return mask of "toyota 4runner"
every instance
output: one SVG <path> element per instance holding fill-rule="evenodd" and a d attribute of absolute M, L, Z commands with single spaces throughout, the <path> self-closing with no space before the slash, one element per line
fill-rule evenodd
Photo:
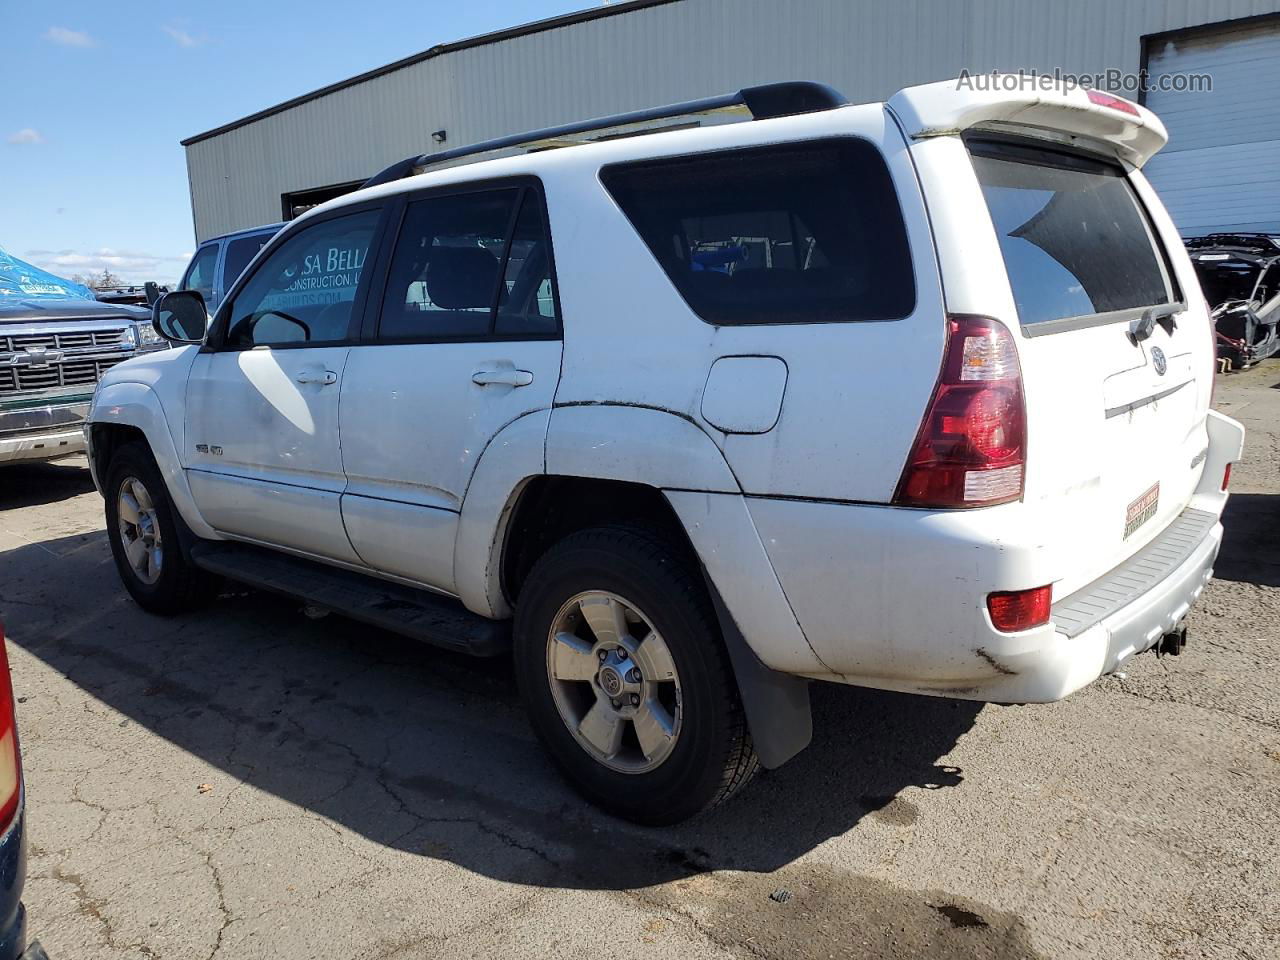
<path fill-rule="evenodd" d="M 1160 120 L 1139 105 L 1091 90 L 972 93 L 947 82 L 903 90 L 885 104 L 851 105 L 819 84 L 783 84 L 410 158 L 284 227 L 232 286 L 208 326 L 199 294 L 173 292 L 154 305 L 156 330 L 186 347 L 120 365 L 103 379 L 90 415 L 91 460 L 120 577 L 143 608 L 171 614 L 207 598 L 220 575 L 246 581 L 415 637 L 484 656 L 510 652 L 534 729 L 571 782 L 592 801 L 638 822 L 671 823 L 714 804 L 809 742 L 808 679 L 999 703 L 1059 700 L 1146 649 L 1176 653 L 1219 548 L 1230 464 L 1241 456 L 1243 428 L 1210 409 L 1215 345 L 1206 306 L 1178 233 L 1140 168 L 1167 140 Z M 716 121 L 699 128 L 599 137 L 687 114 Z M 457 164 L 462 158 L 585 137 L 600 141 Z"/>

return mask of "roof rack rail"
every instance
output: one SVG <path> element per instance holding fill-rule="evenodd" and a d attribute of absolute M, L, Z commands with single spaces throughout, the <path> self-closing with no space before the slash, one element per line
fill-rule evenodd
<path fill-rule="evenodd" d="M 755 120 L 822 111 L 847 105 L 848 101 L 835 89 L 825 84 L 805 81 L 791 81 L 744 88 L 733 93 L 656 107 L 536 130 L 489 140 L 432 154 L 417 155 L 395 163 L 376 174 L 362 185 L 362 189 L 412 176 L 417 169 L 473 155 L 535 142 L 571 136 L 597 130 L 736 107 L 745 107 Z"/>

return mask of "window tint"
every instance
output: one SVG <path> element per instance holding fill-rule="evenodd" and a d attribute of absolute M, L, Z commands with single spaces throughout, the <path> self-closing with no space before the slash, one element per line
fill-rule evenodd
<path fill-rule="evenodd" d="M 904 223 L 889 172 L 878 150 L 866 141 L 845 139 L 739 150 L 615 166 L 602 171 L 602 180 L 686 301 L 702 319 L 719 324 L 811 322 L 898 319 L 914 310 L 914 281 Z"/>
<path fill-rule="evenodd" d="M 224 291 L 231 287 L 251 261 L 274 234 L 265 233 L 234 239 L 228 243 L 224 261 Z"/>
<path fill-rule="evenodd" d="M 1161 255 L 1143 210 L 1121 168 L 1086 157 L 1003 144 L 970 143 L 973 162 L 998 238 L 1022 325 L 1166 303 L 1172 299 Z"/>
<path fill-rule="evenodd" d="M 180 289 L 194 290 L 200 292 L 207 305 L 212 298 L 214 274 L 218 252 L 218 246 L 215 242 L 199 248 L 182 281 Z"/>
<path fill-rule="evenodd" d="M 225 345 L 238 348 L 305 342 L 339 341 L 347 338 L 353 306 L 363 278 L 364 267 L 381 212 L 373 210 L 327 220 L 302 229 L 289 238 L 258 267 L 234 301 Z"/>

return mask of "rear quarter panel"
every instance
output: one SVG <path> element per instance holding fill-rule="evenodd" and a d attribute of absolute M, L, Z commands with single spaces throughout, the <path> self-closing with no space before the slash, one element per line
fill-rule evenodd
<path fill-rule="evenodd" d="M 917 293 L 915 312 L 896 321 L 734 326 L 715 326 L 700 319 L 684 301 L 625 216 L 598 180 L 598 170 L 615 159 L 608 149 L 591 148 L 594 170 L 558 169 L 544 175 L 564 314 L 565 353 L 556 407 L 605 403 L 629 405 L 668 412 L 697 425 L 719 446 L 743 493 L 885 503 L 892 495 L 938 374 L 944 336 L 942 290 L 924 203 L 905 140 L 881 106 L 863 106 L 777 120 L 727 125 L 717 129 L 718 142 L 710 148 L 706 130 L 655 137 L 648 157 L 841 136 L 862 137 L 881 147 L 890 168 L 908 229 Z M 703 417 L 703 392 L 712 366 L 720 357 L 779 356 L 788 368 L 777 426 L 762 433 L 726 435 Z M 637 159 L 633 147 L 616 147 L 617 161 Z M 685 486 L 699 490 L 693 471 Z"/>

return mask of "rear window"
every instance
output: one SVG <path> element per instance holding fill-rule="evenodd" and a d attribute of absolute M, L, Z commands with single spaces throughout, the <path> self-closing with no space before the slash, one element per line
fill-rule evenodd
<path fill-rule="evenodd" d="M 1173 302 L 1174 294 L 1163 254 L 1143 208 L 1121 168 L 1086 156 L 1003 143 L 970 142 L 973 164 L 995 226 L 1021 323 L 1026 325 L 1144 308 Z"/>
<path fill-rule="evenodd" d="M 228 243 L 224 261 L 224 288 L 229 289 L 255 256 L 273 237 L 275 233 L 262 233 L 232 240 Z"/>
<path fill-rule="evenodd" d="M 601 180 L 688 304 L 702 319 L 715 324 L 794 323 L 900 319 L 914 310 L 915 288 L 906 231 L 890 175 L 878 149 L 867 141 L 846 138 L 721 152 L 605 167 Z"/>

